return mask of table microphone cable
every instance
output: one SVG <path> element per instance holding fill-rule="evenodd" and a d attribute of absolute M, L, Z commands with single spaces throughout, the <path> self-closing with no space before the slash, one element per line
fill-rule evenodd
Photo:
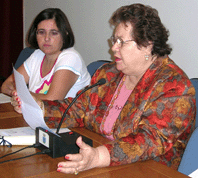
<path fill-rule="evenodd" d="M 30 157 L 35 155 L 46 154 L 51 152 L 50 149 L 46 149 L 42 150 L 41 152 L 39 152 L 29 155 L 26 156 L 13 159 L 7 160 L 0 162 L 0 164 L 7 162 L 13 161 L 26 158 Z"/>
<path fill-rule="evenodd" d="M 14 152 L 6 154 L 6 155 L 0 157 L 0 159 L 5 157 L 19 152 L 23 150 L 29 148 L 33 148 L 31 147 L 36 148 L 40 146 L 40 143 L 36 144 L 38 143 L 31 145 L 30 145 L 26 147 L 24 147 Z"/>
<path fill-rule="evenodd" d="M 34 154 L 28 155 L 26 156 L 13 159 L 7 160 L 0 162 L 0 164 L 7 162 L 21 159 L 33 156 L 35 155 L 46 154 L 51 152 L 50 149 L 45 149 L 40 152 L 38 152 Z M 4 158 L 5 157 L 19 152 L 23 150 L 29 148 L 33 148 L 31 147 L 35 148 L 39 147 L 41 144 L 40 143 L 36 143 L 36 144 L 31 145 L 23 148 L 11 153 L 9 153 L 5 155 L 0 157 L 0 159 Z"/>

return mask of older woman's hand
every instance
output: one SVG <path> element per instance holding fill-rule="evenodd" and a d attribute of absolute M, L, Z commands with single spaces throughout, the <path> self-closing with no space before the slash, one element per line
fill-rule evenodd
<path fill-rule="evenodd" d="M 65 159 L 69 160 L 65 162 L 61 162 L 58 164 L 58 168 L 57 171 L 60 172 L 67 173 L 71 173 L 78 174 L 78 172 L 90 169 L 96 167 L 104 167 L 109 165 L 110 163 L 110 157 L 109 152 L 105 146 L 99 146 L 101 147 L 94 148 L 88 145 L 82 141 L 82 137 L 79 137 L 76 142 L 79 147 L 80 147 L 80 151 L 79 154 L 69 154 L 65 156 Z"/>

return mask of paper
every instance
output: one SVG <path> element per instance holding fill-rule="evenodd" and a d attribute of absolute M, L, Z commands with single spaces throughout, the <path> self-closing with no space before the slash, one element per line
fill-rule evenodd
<path fill-rule="evenodd" d="M 29 127 L 18 127 L 20 128 L 4 129 L 0 129 L 0 139 L 2 135 L 3 137 L 4 135 L 4 140 L 6 140 L 7 141 L 13 145 L 31 145 L 35 143 L 36 141 L 35 132 L 36 131 Z M 1 147 L 3 144 L 0 145 Z"/>
<path fill-rule="evenodd" d="M 16 137 L 8 136 L 4 136 L 4 140 L 5 140 L 7 141 L 6 144 L 7 145 L 9 144 L 7 142 L 8 142 L 12 144 L 13 145 L 32 145 L 36 143 L 36 136 L 34 135 L 28 135 L 26 136 L 16 136 L 18 137 L 14 136 Z M 3 144 L 0 145 L 1 146 L 3 146 Z"/>
<path fill-rule="evenodd" d="M 31 129 L 33 128 L 27 127 L 17 127 L 19 128 L 5 129 L 0 129 L 0 136 L 24 136 L 31 135 L 35 135 L 35 130 Z"/>
<path fill-rule="evenodd" d="M 5 129 L 0 129 L 0 139 L 3 135 L 4 137 L 4 139 L 9 142 L 13 145 L 31 145 L 35 143 L 36 143 L 36 141 L 35 130 L 29 127 L 17 127 L 19 128 Z M 60 128 L 59 134 L 60 133 L 71 132 L 69 131 L 72 131 L 67 128 Z M 51 129 L 51 130 L 54 134 L 56 131 L 56 129 Z M 0 146 L 2 146 L 1 144 Z"/>
<path fill-rule="evenodd" d="M 192 178 L 198 178 L 198 169 L 196 170 L 189 175 L 188 176 Z"/>
<path fill-rule="evenodd" d="M 50 130 L 46 124 L 43 117 L 43 113 L 41 109 L 34 99 L 33 98 L 28 89 L 25 82 L 23 75 L 22 75 L 17 71 L 13 68 L 15 80 L 16 87 L 17 93 L 21 100 L 22 104 L 22 113 L 25 120 L 31 128 L 35 130 L 37 126 L 38 127 L 41 127 L 45 129 Z"/>
<path fill-rule="evenodd" d="M 0 104 L 7 103 L 9 103 L 11 98 L 11 97 L 8 96 L 2 93 L 0 93 Z"/>
<path fill-rule="evenodd" d="M 17 127 L 19 128 L 5 129 L 0 129 L 0 136 L 24 136 L 31 135 L 35 135 L 35 130 L 29 127 Z M 71 130 L 67 128 L 60 128 L 59 134 L 60 133 L 70 132 Z M 57 129 L 51 129 L 55 134 L 56 130 Z"/>

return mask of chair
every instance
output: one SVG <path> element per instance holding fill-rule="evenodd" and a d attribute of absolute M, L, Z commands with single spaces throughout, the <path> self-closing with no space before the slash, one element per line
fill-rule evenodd
<path fill-rule="evenodd" d="M 33 53 L 35 49 L 32 49 L 28 47 L 27 47 L 23 49 L 20 53 L 18 57 L 14 66 L 15 68 L 16 69 L 23 64 L 24 61 Z M 3 83 L 6 79 L 6 77 L 2 76 L 0 76 L 0 82 Z"/>
<path fill-rule="evenodd" d="M 180 164 L 178 170 L 180 172 L 186 175 L 188 175 L 195 171 L 197 168 L 198 170 L 198 128 L 196 128 L 192 134 L 187 145 L 184 153 Z"/>
<path fill-rule="evenodd" d="M 91 62 L 87 67 L 87 69 L 91 76 L 92 77 L 96 70 L 101 66 L 106 63 L 108 63 L 112 61 L 104 60 L 96 60 L 98 61 Z"/>
<path fill-rule="evenodd" d="M 197 168 L 198 170 L 198 126 L 197 128 L 198 124 L 198 78 L 193 78 L 191 79 L 190 79 L 194 86 L 196 91 L 196 105 L 197 111 L 196 116 L 196 120 L 195 129 L 190 138 L 183 155 L 181 162 L 179 166 L 178 171 L 186 175 L 188 175 L 195 171 Z"/>
<path fill-rule="evenodd" d="M 28 47 L 27 47 L 23 49 L 20 53 L 14 66 L 15 68 L 16 69 L 21 66 L 26 59 L 36 50 Z"/>
<path fill-rule="evenodd" d="M 195 128 L 197 128 L 198 126 L 198 78 L 193 78 L 191 79 L 190 79 L 195 88 L 196 94 L 196 121 Z"/>

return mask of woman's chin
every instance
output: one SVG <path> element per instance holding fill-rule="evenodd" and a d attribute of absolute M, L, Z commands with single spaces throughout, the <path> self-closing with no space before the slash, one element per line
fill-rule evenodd
<path fill-rule="evenodd" d="M 122 70 L 122 68 L 123 68 L 121 64 L 117 63 L 116 62 L 116 66 L 117 70 Z"/>

